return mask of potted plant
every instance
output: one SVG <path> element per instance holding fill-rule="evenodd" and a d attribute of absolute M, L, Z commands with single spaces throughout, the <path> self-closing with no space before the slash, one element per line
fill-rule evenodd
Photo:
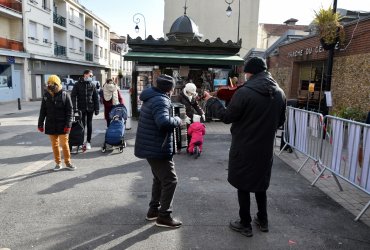
<path fill-rule="evenodd" d="M 340 45 L 343 45 L 345 40 L 345 35 L 343 26 L 340 23 L 341 17 L 339 13 L 333 13 L 331 6 L 327 9 L 321 8 L 317 13 L 315 10 L 315 17 L 313 21 L 318 31 L 320 39 L 322 45 L 325 50 L 329 50 L 335 47 L 335 45 L 339 42 Z"/>

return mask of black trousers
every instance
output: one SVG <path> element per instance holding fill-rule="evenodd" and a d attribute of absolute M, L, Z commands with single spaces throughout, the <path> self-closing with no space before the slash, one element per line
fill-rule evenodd
<path fill-rule="evenodd" d="M 150 164 L 153 175 L 152 194 L 151 200 L 149 206 L 151 210 L 159 210 L 159 215 L 165 217 L 172 213 L 172 207 L 173 199 L 178 179 L 175 170 L 174 166 L 175 166 L 173 159 L 147 159 L 148 163 Z"/>
<path fill-rule="evenodd" d="M 238 199 L 240 208 L 239 210 L 239 214 L 241 221 L 242 224 L 246 226 L 250 224 L 252 220 L 251 221 L 250 208 L 250 192 L 246 192 L 241 190 L 238 190 Z M 258 209 L 257 217 L 260 219 L 258 220 L 267 221 L 267 196 L 266 191 L 262 191 L 264 192 L 255 192 L 255 197 Z"/>
<path fill-rule="evenodd" d="M 82 120 L 85 130 L 87 124 L 87 142 L 91 142 L 92 132 L 92 122 L 94 111 L 83 111 L 82 114 Z"/>

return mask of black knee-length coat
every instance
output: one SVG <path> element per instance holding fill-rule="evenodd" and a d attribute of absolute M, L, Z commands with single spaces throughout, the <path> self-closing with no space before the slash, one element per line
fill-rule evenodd
<path fill-rule="evenodd" d="M 266 191 L 269 187 L 273 157 L 273 149 L 274 139 L 277 128 L 284 124 L 285 120 L 286 101 L 285 94 L 268 72 L 262 72 L 252 76 L 241 88 L 239 88 L 233 96 L 227 108 L 226 108 L 215 98 L 208 100 L 207 107 L 211 109 L 217 117 L 227 124 L 232 123 L 231 130 L 232 140 L 229 155 L 228 180 L 231 185 L 238 189 L 249 192 L 255 192 Z"/>

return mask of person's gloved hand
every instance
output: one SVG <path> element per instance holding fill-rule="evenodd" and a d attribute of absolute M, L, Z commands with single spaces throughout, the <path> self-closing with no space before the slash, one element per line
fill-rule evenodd
<path fill-rule="evenodd" d="M 206 120 L 205 115 L 206 114 L 204 114 L 201 116 L 204 123 Z"/>
<path fill-rule="evenodd" d="M 190 124 L 191 123 L 191 119 L 187 116 L 186 117 L 184 120 L 184 121 L 186 124 Z"/>
<path fill-rule="evenodd" d="M 44 128 L 42 127 L 38 127 L 38 131 L 42 133 L 44 132 Z"/>
<path fill-rule="evenodd" d="M 97 116 L 99 114 L 99 110 L 95 110 L 95 115 Z"/>
<path fill-rule="evenodd" d="M 180 117 L 176 116 L 174 118 L 178 123 L 182 124 L 182 121 Z"/>
<path fill-rule="evenodd" d="M 64 129 L 64 133 L 69 134 L 71 130 L 71 128 L 65 127 Z"/>

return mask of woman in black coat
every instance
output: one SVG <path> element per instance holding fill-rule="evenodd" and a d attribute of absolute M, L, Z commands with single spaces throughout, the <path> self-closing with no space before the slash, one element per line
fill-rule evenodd
<path fill-rule="evenodd" d="M 250 209 L 250 191 L 255 193 L 258 209 L 257 217 L 255 217 L 255 223 L 260 226 L 261 231 L 268 232 L 267 211 L 267 199 L 266 192 L 269 186 L 273 159 L 273 147 L 276 129 L 285 123 L 285 117 L 286 101 L 284 92 L 266 70 L 266 62 L 261 58 L 251 58 L 245 66 L 244 72 L 246 72 L 249 79 L 245 84 L 236 91 L 227 108 L 222 105 L 221 102 L 214 98 L 210 99 L 210 95 L 206 92 L 207 108 L 211 110 L 215 116 L 227 124 L 232 123 L 231 130 L 232 140 L 229 155 L 228 182 L 238 190 L 238 197 L 240 208 L 240 221 L 235 221 L 230 223 L 231 228 L 247 236 L 252 236 Z"/>
<path fill-rule="evenodd" d="M 70 96 L 63 90 L 59 77 L 55 75 L 51 75 L 48 79 L 47 86 L 47 90 L 44 94 L 41 105 L 38 123 L 38 129 L 39 131 L 49 135 L 51 142 L 56 164 L 54 170 L 57 171 L 62 169 L 61 162 L 61 158 L 59 146 L 60 144 L 63 150 L 64 160 L 67 169 L 71 170 L 75 170 L 75 166 L 71 165 L 71 156 L 68 141 L 72 123 L 72 104 Z"/>

